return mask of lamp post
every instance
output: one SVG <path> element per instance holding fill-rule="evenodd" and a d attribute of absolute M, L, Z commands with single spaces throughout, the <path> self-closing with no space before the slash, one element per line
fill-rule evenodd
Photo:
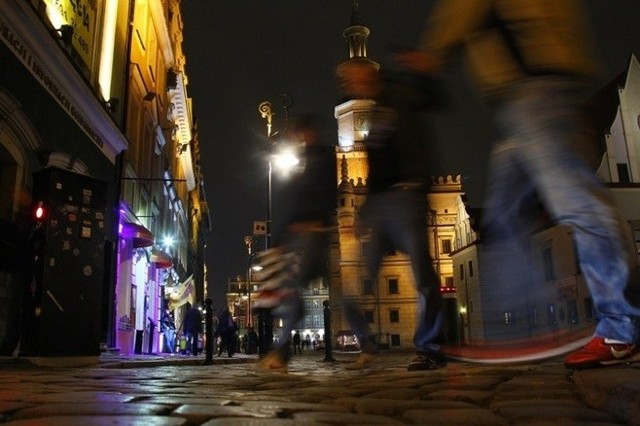
<path fill-rule="evenodd" d="M 244 236 L 244 242 L 247 248 L 247 277 L 246 281 L 247 285 L 247 320 L 246 329 L 252 327 L 253 317 L 252 319 L 251 302 L 251 260 L 253 255 L 252 246 L 253 240 L 253 236 Z"/>
<path fill-rule="evenodd" d="M 282 132 L 278 131 L 273 132 L 273 117 L 276 115 L 272 108 L 273 104 L 269 101 L 264 101 L 258 105 L 258 109 L 262 118 L 266 120 L 267 130 L 266 138 L 268 162 L 268 183 L 267 200 L 266 223 L 265 249 L 269 249 L 271 240 L 272 204 L 272 180 L 273 170 L 272 159 L 273 149 L 277 141 L 275 138 L 281 133 L 284 135 L 287 131 L 289 109 L 293 104 L 293 100 L 291 96 L 285 93 L 280 93 L 276 97 L 281 99 L 281 105 L 284 111 L 283 126 Z"/>
<path fill-rule="evenodd" d="M 205 243 L 203 246 L 203 273 L 204 293 L 204 297 L 206 301 L 209 297 L 208 282 L 208 278 L 207 274 L 208 274 L 206 255 L 207 244 Z"/>
<path fill-rule="evenodd" d="M 273 172 L 272 161 L 272 154 L 274 146 L 278 140 L 274 138 L 282 132 L 278 131 L 273 132 L 273 117 L 276 115 L 272 108 L 272 103 L 269 101 L 263 101 L 258 106 L 258 110 L 262 118 L 266 120 L 267 130 L 266 137 L 266 143 L 268 162 L 268 180 L 265 239 L 265 250 L 269 248 L 271 243 L 272 221 L 272 176 Z M 258 315 L 258 337 L 259 355 L 263 357 L 271 348 L 271 344 L 273 340 L 273 321 L 270 310 L 266 309 L 260 309 Z M 281 105 L 284 111 L 282 135 L 286 135 L 289 113 L 289 109 L 293 104 L 293 100 L 291 96 L 285 93 L 281 93 L 275 96 L 281 101 Z"/>

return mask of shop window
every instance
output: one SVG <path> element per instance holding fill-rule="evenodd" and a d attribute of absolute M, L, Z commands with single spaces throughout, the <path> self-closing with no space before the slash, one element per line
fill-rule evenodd
<path fill-rule="evenodd" d="M 577 324 L 578 322 L 578 317 L 577 304 L 576 300 L 572 299 L 567 301 L 567 311 L 568 319 L 569 323 L 573 324 Z"/>
<path fill-rule="evenodd" d="M 584 299 L 584 301 L 585 315 L 587 319 L 592 320 L 593 320 L 595 316 L 594 311 L 593 302 L 590 296 Z"/>
<path fill-rule="evenodd" d="M 391 278 L 389 279 L 388 280 L 388 293 L 391 294 L 399 294 L 399 283 L 397 278 Z"/>
<path fill-rule="evenodd" d="M 313 327 L 315 328 L 322 327 L 323 323 L 322 316 L 320 315 L 313 315 Z"/>
<path fill-rule="evenodd" d="M 623 163 L 617 163 L 617 168 L 619 180 L 620 183 L 630 183 L 631 181 L 629 176 L 629 172 L 627 164 Z"/>
<path fill-rule="evenodd" d="M 399 314 L 399 310 L 390 310 L 389 313 L 389 319 L 391 323 L 396 323 L 400 322 Z"/>
<path fill-rule="evenodd" d="M 391 345 L 394 346 L 399 346 L 401 345 L 400 336 L 399 334 L 391 334 Z"/>
<path fill-rule="evenodd" d="M 547 304 L 547 309 L 548 325 L 553 326 L 557 326 L 558 323 L 556 309 L 555 304 Z"/>
<path fill-rule="evenodd" d="M 361 241 L 361 256 L 366 258 L 369 256 L 371 249 L 371 243 L 367 241 L 363 241 L 362 243 Z"/>
<path fill-rule="evenodd" d="M 506 325 L 511 325 L 515 323 L 515 318 L 513 312 L 509 311 L 508 311 L 504 313 L 504 320 Z"/>

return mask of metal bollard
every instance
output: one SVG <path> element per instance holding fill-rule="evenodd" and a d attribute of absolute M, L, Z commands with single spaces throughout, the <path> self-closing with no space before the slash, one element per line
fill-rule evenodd
<path fill-rule="evenodd" d="M 153 348 L 154 336 L 156 325 L 156 324 L 151 317 L 148 317 L 149 325 L 149 331 L 148 350 L 148 354 L 151 355 L 153 354 Z"/>
<path fill-rule="evenodd" d="M 322 362 L 336 362 L 332 355 L 332 332 L 331 327 L 330 308 L 330 304 L 329 300 L 324 300 L 323 303 L 324 325 L 325 332 L 324 336 L 325 350 L 325 356 Z"/>
<path fill-rule="evenodd" d="M 273 320 L 271 314 L 271 310 L 262 308 L 258 312 L 258 353 L 260 357 L 266 355 L 271 349 L 273 338 Z"/>
<path fill-rule="evenodd" d="M 209 365 L 213 363 L 213 323 L 213 316 L 212 299 L 208 297 L 205 301 L 205 307 L 206 311 L 205 316 L 205 352 L 206 356 L 205 361 L 205 365 Z"/>

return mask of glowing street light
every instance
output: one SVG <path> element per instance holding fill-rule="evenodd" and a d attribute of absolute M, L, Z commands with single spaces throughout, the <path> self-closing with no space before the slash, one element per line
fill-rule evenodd
<path fill-rule="evenodd" d="M 162 241 L 163 246 L 170 248 L 173 247 L 173 246 L 175 242 L 174 238 L 171 236 L 165 236 L 163 239 L 163 243 Z"/>
<path fill-rule="evenodd" d="M 273 164 L 272 153 L 277 141 L 274 137 L 280 134 L 286 135 L 287 131 L 289 109 L 293 104 L 292 96 L 282 93 L 276 96 L 281 98 L 282 104 L 284 111 L 283 127 L 282 132 L 280 130 L 273 132 L 273 117 L 275 114 L 272 109 L 272 105 L 270 101 L 265 101 L 259 104 L 258 110 L 262 118 L 266 120 L 267 124 L 267 147 L 269 155 L 268 158 L 268 190 L 266 226 L 265 245 L 265 249 L 270 248 L 271 232 L 272 202 L 272 184 Z"/>
<path fill-rule="evenodd" d="M 299 165 L 300 161 L 294 149 L 289 147 L 281 150 L 275 155 L 273 157 L 273 164 L 275 167 L 282 175 L 287 176 L 295 167 Z"/>
<path fill-rule="evenodd" d="M 267 131 L 266 138 L 268 153 L 268 184 L 265 238 L 265 249 L 269 249 L 271 240 L 272 194 L 272 175 L 273 171 L 271 154 L 277 141 L 274 137 L 280 133 L 280 130 L 273 132 L 272 121 L 275 114 L 272 110 L 272 104 L 268 101 L 264 101 L 258 105 L 258 110 L 262 118 L 266 120 L 267 126 Z M 258 316 L 258 326 L 259 352 L 261 355 L 265 354 L 271 349 L 271 345 L 273 338 L 273 326 L 271 314 L 269 310 L 261 309 Z M 289 109 L 293 104 L 292 96 L 282 93 L 276 96 L 280 98 L 282 107 L 284 110 L 283 127 L 280 134 L 286 137 L 287 131 Z M 288 163 L 291 163 L 291 155 L 283 158 L 289 158 Z"/>

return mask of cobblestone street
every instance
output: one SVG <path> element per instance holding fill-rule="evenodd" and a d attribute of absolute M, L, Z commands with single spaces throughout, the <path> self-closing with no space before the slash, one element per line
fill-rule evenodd
<path fill-rule="evenodd" d="M 323 357 L 316 352 L 294 357 L 288 374 L 270 373 L 257 370 L 252 357 L 214 358 L 214 365 L 203 365 L 204 357 L 140 357 L 136 359 L 103 359 L 98 367 L 57 369 L 36 367 L 17 360 L 0 361 L 0 422 L 16 425 L 263 425 L 307 424 L 360 425 L 385 424 L 463 425 L 537 424 L 639 424 L 638 391 L 640 372 L 637 364 L 572 374 L 563 367 L 561 360 L 546 361 L 539 364 L 504 365 L 486 365 L 452 362 L 443 370 L 408 373 L 406 365 L 413 355 L 409 353 L 384 353 L 367 369 L 360 371 L 345 371 L 344 366 L 354 355 L 336 354 L 336 362 L 322 362 Z M 607 389 L 597 389 L 597 394 L 581 391 L 581 386 L 588 388 L 605 377 L 622 381 L 635 389 L 628 403 L 617 397 L 615 402 L 607 399 Z M 618 382 L 617 388 L 629 395 L 628 388 Z M 599 409 L 585 404 L 585 399 Z"/>

